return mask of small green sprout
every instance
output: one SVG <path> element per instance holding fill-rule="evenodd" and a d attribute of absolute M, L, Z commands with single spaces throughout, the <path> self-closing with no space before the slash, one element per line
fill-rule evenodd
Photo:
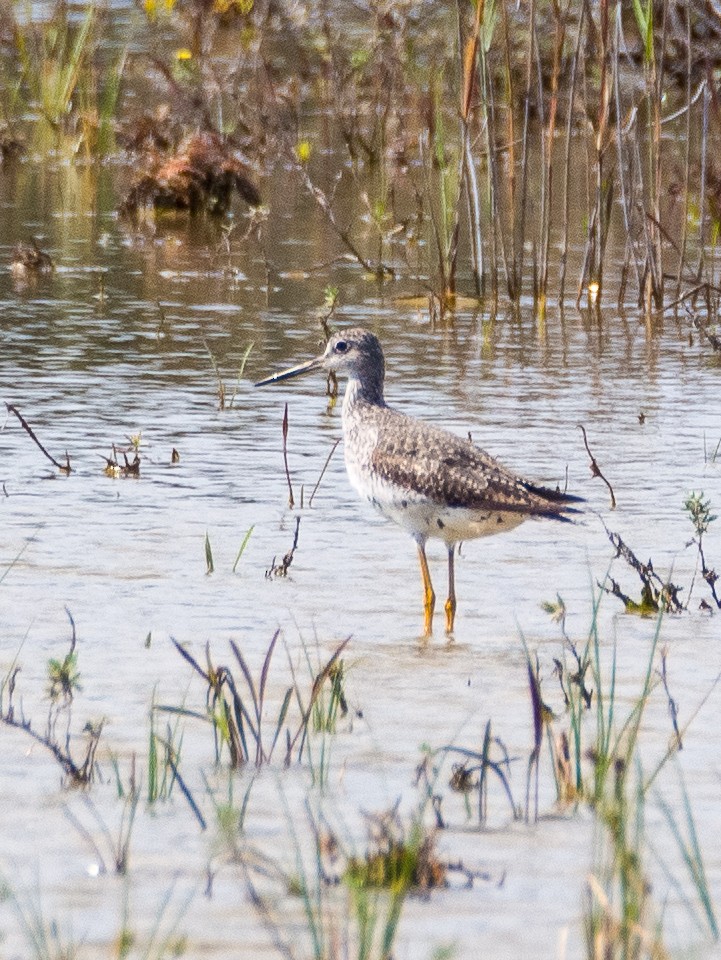
<path fill-rule="evenodd" d="M 717 519 L 717 515 L 711 514 L 711 504 L 709 499 L 704 500 L 704 495 L 702 490 L 698 495 L 693 491 L 684 503 L 684 507 L 688 513 L 695 530 L 696 535 L 699 539 L 706 533 L 711 523 Z"/>
<path fill-rule="evenodd" d="M 66 702 L 72 701 L 75 692 L 81 689 L 79 681 L 80 677 L 77 664 L 77 653 L 72 649 L 62 660 L 53 658 L 48 661 L 48 676 L 49 684 L 48 693 L 50 700 L 54 703 L 61 699 Z"/>

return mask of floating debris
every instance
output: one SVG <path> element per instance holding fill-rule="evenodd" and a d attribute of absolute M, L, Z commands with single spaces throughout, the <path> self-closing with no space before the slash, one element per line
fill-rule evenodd
<path fill-rule="evenodd" d="M 260 205 L 261 199 L 258 189 L 251 180 L 248 164 L 230 144 L 217 134 L 203 132 L 193 134 L 182 142 L 174 154 L 151 152 L 148 156 L 148 165 L 131 187 L 121 207 L 121 213 L 133 215 L 143 208 L 168 209 L 181 209 L 196 213 L 204 211 L 217 215 L 225 215 L 230 205 L 234 188 L 252 206 Z"/>
<path fill-rule="evenodd" d="M 130 452 L 134 451 L 134 456 L 133 460 L 129 460 L 127 454 L 129 451 L 120 449 L 113 443 L 112 450 L 112 455 L 110 458 L 104 457 L 106 465 L 104 469 L 104 473 L 113 479 L 129 477 L 139 477 L 141 461 L 135 447 L 130 448 Z M 124 462 L 120 464 L 118 457 L 121 452 Z"/>
<path fill-rule="evenodd" d="M 0 164 L 10 163 L 19 158 L 25 151 L 25 146 L 22 139 L 11 131 L 9 127 L 5 126 L 0 129 Z"/>
<path fill-rule="evenodd" d="M 14 249 L 11 264 L 11 272 L 17 277 L 25 277 L 32 273 L 45 274 L 53 272 L 55 268 L 52 258 L 40 248 L 36 240 L 32 237 L 29 243 L 19 242 Z"/>

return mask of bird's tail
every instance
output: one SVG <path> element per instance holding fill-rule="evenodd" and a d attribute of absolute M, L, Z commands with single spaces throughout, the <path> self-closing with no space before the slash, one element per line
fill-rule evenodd
<path fill-rule="evenodd" d="M 560 504 L 586 503 L 585 498 L 563 492 L 558 489 L 553 490 L 549 488 L 534 484 L 525 480 L 522 485 L 528 492 L 545 500 L 551 503 Z"/>

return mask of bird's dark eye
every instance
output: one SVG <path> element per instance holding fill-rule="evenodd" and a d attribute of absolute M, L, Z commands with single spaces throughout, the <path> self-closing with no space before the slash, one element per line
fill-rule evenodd
<path fill-rule="evenodd" d="M 345 340 L 341 340 L 336 343 L 335 348 L 335 352 L 341 353 L 345 353 L 349 350 L 349 345 Z"/>

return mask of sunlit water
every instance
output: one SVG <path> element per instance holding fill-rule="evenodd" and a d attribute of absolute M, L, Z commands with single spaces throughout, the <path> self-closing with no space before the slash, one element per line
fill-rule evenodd
<path fill-rule="evenodd" d="M 121 814 L 110 757 L 114 755 L 127 782 L 133 755 L 144 779 L 151 701 L 203 710 L 204 690 L 169 641 L 173 636 L 202 660 L 207 641 L 217 662 L 231 662 L 228 640 L 234 637 L 256 673 L 276 628 L 302 671 L 304 644 L 320 662 L 347 636 L 349 719 L 334 740 L 326 804 L 344 822 L 349 842 L 362 836 L 362 812 L 414 808 L 420 795 L 413 783 L 422 745 L 479 747 L 487 719 L 512 756 L 511 781 L 516 802 L 522 804 L 533 729 L 521 635 L 539 656 L 547 700 L 562 710 L 552 659 L 561 655 L 560 632 L 540 604 L 561 595 L 568 609 L 567 631 L 581 643 L 588 632 L 595 586 L 614 557 L 601 520 L 676 582 L 688 584 L 697 561 L 682 501 L 694 489 L 721 505 L 720 465 L 709 458 L 721 435 L 719 366 L 679 319 L 647 327 L 636 315 L 604 310 L 599 320 L 570 310 L 539 328 L 531 316 L 487 318 L 462 311 L 433 329 L 425 308 L 396 300 L 415 289 L 363 280 L 351 265 L 300 277 L 295 271 L 330 257 L 302 235 L 316 214 L 301 197 L 288 197 L 288 234 L 268 237 L 276 270 L 267 284 L 263 264 L 248 246 L 229 263 L 212 224 L 132 233 L 108 210 L 90 218 L 82 207 L 83 174 L 45 175 L 43 186 L 25 169 L 1 182 L 0 259 L 7 265 L 15 241 L 37 234 L 59 265 L 55 274 L 21 283 L 0 273 L 0 393 L 21 411 L 49 451 L 60 460 L 69 451 L 73 473 L 61 477 L 10 414 L 0 435 L 0 558 L 7 573 L 0 587 L 1 671 L 21 663 L 16 699 L 39 731 L 45 727 L 47 660 L 64 656 L 71 635 L 66 607 L 76 623 L 82 688 L 72 709 L 77 734 L 87 719 L 108 718 L 100 752 L 103 781 L 84 796 L 62 788 L 60 772 L 48 754 L 22 734 L 4 729 L 0 805 L 3 821 L 2 869 L 26 915 L 57 919 L 62 942 L 96 945 L 99 955 L 123 928 L 123 902 L 128 897 L 128 927 L 145 943 L 157 919 L 186 936 L 188 957 L 272 956 L 270 941 L 247 901 L 242 875 L 219 840 L 203 771 L 223 799 L 227 775 L 213 772 L 210 728 L 186 720 L 181 769 L 210 825 L 203 834 L 179 791 L 150 811 L 141 804 L 131 838 L 129 879 L 113 877 L 103 823 L 116 838 Z M 319 350 L 318 309 L 329 281 L 341 289 L 336 326 L 363 324 L 379 333 L 387 355 L 387 399 L 402 410 L 464 434 L 525 475 L 550 485 L 564 484 L 589 502 L 577 525 L 530 521 L 505 536 L 465 544 L 457 565 L 458 630 L 449 644 L 438 613 L 434 640 L 421 644 L 421 590 L 414 543 L 355 499 L 337 448 L 310 508 L 307 502 L 340 430 L 340 405 L 329 412 L 322 376 L 255 391 L 252 381 Z M 448 790 L 449 761 L 438 784 L 449 829 L 438 836 L 441 854 L 489 877 L 464 890 L 461 880 L 406 907 L 395 957 L 425 958 L 449 943 L 458 958 L 580 956 L 582 894 L 593 851 L 591 819 L 583 813 L 512 825 L 509 805 L 497 785 L 490 790 L 490 831 L 470 830 L 460 799 Z M 675 798 L 681 773 L 691 796 L 712 891 L 721 903 L 718 694 L 713 691 L 686 733 L 679 763 L 658 784 Z M 706 586 L 697 582 L 689 611 L 662 624 L 670 687 L 682 726 L 691 719 L 721 669 L 718 619 L 697 609 Z M 294 870 L 293 833 L 307 835 L 302 803 L 309 786 L 308 766 L 284 771 L 279 759 L 251 790 L 246 824 L 249 841 Z M 619 703 L 629 705 L 639 693 L 655 625 L 623 614 L 618 600 L 605 599 L 599 629 L 607 656 L 617 642 Z M 713 955 L 657 864 L 657 903 L 670 896 L 669 939 Z M 650 769 L 663 754 L 672 730 L 662 694 L 649 713 L 643 740 Z M 142 432 L 140 478 L 106 477 L 103 456 Z M 2 956 L 28 956 L 17 909 L 1 906 Z M 649 811 L 654 843 L 688 888 L 679 856 L 658 813 Z M 590 444 L 619 501 L 613 512 L 602 480 L 592 479 L 578 424 L 585 424 Z M 270 677 L 273 710 L 287 676 L 285 648 L 278 647 Z M 544 752 L 540 782 L 540 812 L 553 815 L 553 778 Z M 288 403 L 288 456 L 296 506 L 290 510 L 282 456 L 282 416 Z M 286 578 L 266 574 L 290 548 L 299 515 L 299 544 Z M 438 594 L 445 596 L 445 552 L 438 544 L 429 551 Z M 111 871 L 96 877 L 100 857 L 64 811 L 67 806 L 95 840 Z M 721 537 L 713 525 L 705 543 L 710 564 L 721 564 Z M 635 597 L 639 584 L 618 560 L 612 572 Z M 220 411 L 211 350 L 226 385 L 226 409 Z M 238 804 L 251 775 L 243 772 L 233 787 Z M 237 371 L 251 343 L 246 370 L 236 389 Z M 246 549 L 232 571 L 243 537 L 253 527 Z M 206 571 L 206 536 L 216 571 Z M 206 896 L 208 864 L 216 877 Z"/>

